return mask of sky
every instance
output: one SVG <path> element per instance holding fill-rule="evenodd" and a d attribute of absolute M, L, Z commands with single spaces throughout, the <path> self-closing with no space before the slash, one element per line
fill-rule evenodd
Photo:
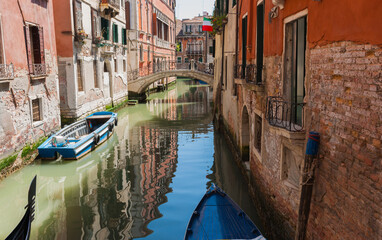
<path fill-rule="evenodd" d="M 189 19 L 199 15 L 199 14 L 202 15 L 203 11 L 207 11 L 210 15 L 212 14 L 214 2 L 216 0 L 176 0 L 176 18 L 179 19 L 189 18 Z"/>

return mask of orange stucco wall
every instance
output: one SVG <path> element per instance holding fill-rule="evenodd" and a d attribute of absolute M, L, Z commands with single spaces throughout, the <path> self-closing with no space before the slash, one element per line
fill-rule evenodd
<path fill-rule="evenodd" d="M 53 0 L 54 15 L 55 21 L 55 32 L 56 36 L 57 52 L 60 57 L 72 57 L 73 55 L 72 27 L 72 23 L 71 10 L 70 1 L 57 0 Z"/>
<path fill-rule="evenodd" d="M 25 41 L 23 18 L 26 22 L 37 24 L 43 27 L 44 31 L 44 48 L 50 51 L 53 60 L 56 58 L 56 47 L 54 29 L 54 22 L 52 1 L 48 1 L 44 4 L 36 4 L 29 0 L 19 0 L 21 9 L 21 11 L 16 0 L 12 1 L 6 1 L 0 0 L 0 9 L 3 34 L 4 46 L 6 46 L 5 53 L 6 61 L 8 64 L 12 62 L 16 68 L 22 68 L 27 69 L 27 53 Z"/>
<path fill-rule="evenodd" d="M 282 55 L 284 34 L 283 36 L 284 19 L 305 9 L 308 9 L 307 22 L 308 20 L 308 45 L 310 49 L 318 45 L 325 45 L 329 43 L 340 41 L 352 41 L 362 43 L 368 43 L 376 45 L 382 45 L 382 19 L 381 15 L 382 9 L 382 4 L 380 0 L 368 0 L 370 1 L 358 0 L 317 1 L 309 0 L 285 0 L 284 10 L 279 9 L 279 16 L 273 19 L 270 24 L 268 20 L 268 15 L 273 5 L 271 0 L 265 0 L 264 49 L 264 56 Z M 245 0 L 238 2 L 239 10 L 239 52 L 241 52 L 241 19 L 248 12 L 248 46 L 251 46 L 250 52 L 247 52 L 247 58 L 251 59 L 255 58 L 256 37 L 256 4 L 254 1 Z M 239 59 L 241 58 L 241 54 L 239 54 Z"/>

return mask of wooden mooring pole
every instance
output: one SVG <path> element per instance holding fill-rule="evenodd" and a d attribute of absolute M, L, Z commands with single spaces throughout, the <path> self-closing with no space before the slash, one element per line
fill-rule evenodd
<path fill-rule="evenodd" d="M 309 216 L 311 200 L 313 188 L 314 180 L 314 173 L 316 165 L 319 145 L 320 137 L 319 133 L 315 132 L 310 132 L 308 139 L 304 164 L 302 178 L 300 200 L 298 218 L 297 226 L 296 231 L 295 240 L 304 240 L 306 233 L 306 228 Z"/>

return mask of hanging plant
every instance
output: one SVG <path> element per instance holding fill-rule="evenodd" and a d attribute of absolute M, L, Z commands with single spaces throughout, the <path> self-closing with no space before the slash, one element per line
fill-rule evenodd
<path fill-rule="evenodd" d="M 225 24 L 227 23 L 228 19 L 226 15 L 216 15 L 214 14 L 211 21 L 212 23 L 213 30 L 210 34 L 213 36 L 217 35 L 215 34 L 220 34 L 223 30 Z"/>
<path fill-rule="evenodd" d="M 88 33 L 87 35 L 83 29 L 79 29 L 76 34 L 75 37 L 75 39 L 81 46 L 85 44 L 85 39 L 89 38 L 88 37 Z"/>
<path fill-rule="evenodd" d="M 99 44 L 101 44 L 104 39 L 102 36 L 96 36 L 93 41 L 94 41 L 94 43 L 98 45 Z"/>

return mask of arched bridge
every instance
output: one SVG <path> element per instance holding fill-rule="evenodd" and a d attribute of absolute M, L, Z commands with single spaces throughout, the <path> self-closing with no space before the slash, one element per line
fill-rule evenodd
<path fill-rule="evenodd" d="M 154 67 L 153 69 L 141 69 L 130 72 L 128 83 L 128 87 L 129 93 L 133 93 L 138 95 L 143 94 L 150 85 L 151 84 L 161 79 L 169 77 L 186 77 L 200 80 L 206 83 L 213 87 L 214 74 L 213 76 L 212 71 L 206 71 L 205 69 L 201 69 L 197 64 L 192 63 L 187 65 L 188 67 L 177 65 L 175 68 L 175 64 L 162 63 L 163 65 Z"/>

